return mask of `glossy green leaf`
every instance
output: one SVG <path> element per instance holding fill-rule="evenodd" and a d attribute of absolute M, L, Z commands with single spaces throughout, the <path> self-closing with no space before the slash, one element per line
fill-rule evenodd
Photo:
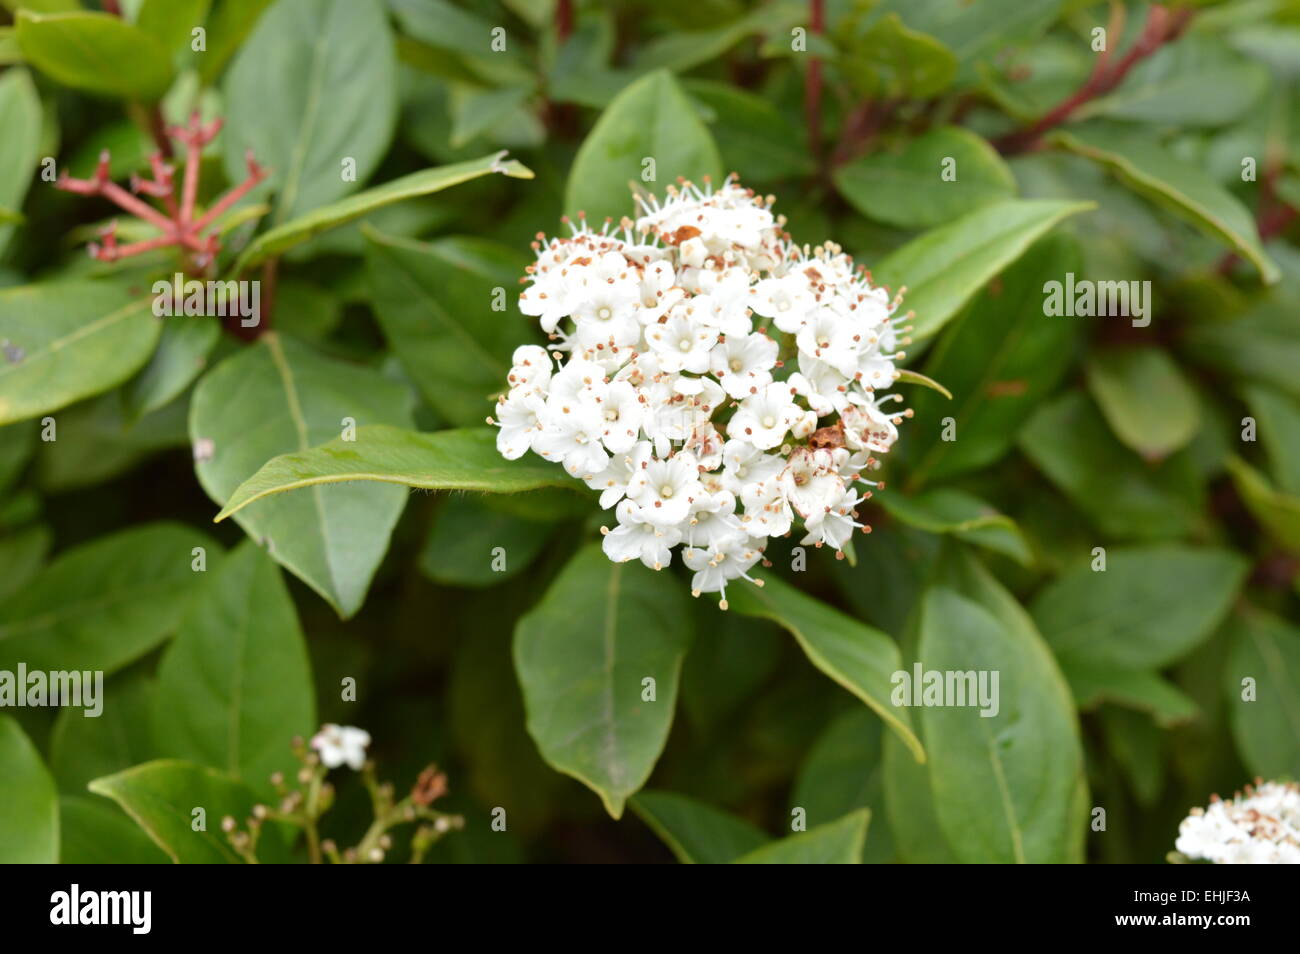
<path fill-rule="evenodd" d="M 769 573 L 762 588 L 746 585 L 735 587 L 729 601 L 732 610 L 741 614 L 769 619 L 786 628 L 795 638 L 814 666 L 868 705 L 907 746 L 918 761 L 925 761 L 926 755 L 913 730 L 907 713 L 889 703 L 891 676 L 902 667 L 898 647 L 883 633 L 859 622 Z"/>
<path fill-rule="evenodd" d="M 599 795 L 613 818 L 621 817 L 626 799 L 644 785 L 665 743 L 673 718 L 682 661 L 692 634 L 685 587 L 669 573 L 657 574 L 640 565 L 611 563 L 596 545 L 581 550 L 566 566 L 537 606 L 519 620 L 515 631 L 514 660 L 526 703 L 528 729 L 545 760 L 559 771 L 579 779 Z M 653 701 L 645 700 L 647 678 L 653 680 Z"/>
<path fill-rule="evenodd" d="M 3 809 L 0 813 L 0 864 L 50 864 L 58 860 L 60 834 L 56 787 L 38 752 L 14 718 L 0 715 L 0 765 L 3 769 Z"/>
<path fill-rule="evenodd" d="M 319 206 L 260 235 L 243 250 L 232 271 L 239 274 L 270 257 L 280 254 L 325 232 L 363 217 L 376 210 L 406 200 L 435 193 L 488 174 L 497 173 L 513 178 L 531 179 L 534 173 L 515 160 L 506 160 L 504 151 L 479 159 L 415 172 L 329 204 Z"/>
<path fill-rule="evenodd" d="M 891 516 L 907 524 L 932 533 L 951 534 L 957 538 L 1005 555 L 1023 564 L 1032 563 L 1032 554 L 1015 521 L 996 510 L 976 496 L 955 488 L 938 488 L 914 496 L 888 491 L 881 492 L 873 497 Z"/>
<path fill-rule="evenodd" d="M 211 0 L 142 0 L 136 19 L 136 24 L 140 29 L 154 37 L 166 51 L 173 52 L 183 46 L 188 49 L 194 29 L 204 27 Z"/>
<path fill-rule="evenodd" d="M 200 483 L 217 504 L 234 503 L 237 488 L 267 462 L 281 454 L 305 451 L 336 436 L 353 457 L 361 444 L 343 440 L 346 426 L 381 424 L 400 426 L 410 423 L 410 401 L 406 389 L 371 370 L 323 356 L 304 344 L 268 332 L 252 347 L 224 361 L 202 379 L 194 393 L 189 424 L 192 442 L 198 451 L 195 467 Z M 309 492 L 265 501 L 239 514 L 238 522 L 255 541 L 269 540 L 272 556 L 326 599 L 345 618 L 358 611 L 407 498 L 405 492 L 393 487 L 356 484 L 345 487 L 313 487 Z"/>
<path fill-rule="evenodd" d="M 194 547 L 204 547 L 209 571 L 219 563 L 221 550 L 203 533 L 174 523 L 152 523 L 104 536 L 62 553 L 21 590 L 0 604 L 0 668 L 14 669 L 23 660 L 30 670 L 103 670 L 108 674 L 148 651 L 172 633 L 204 576 L 192 569 Z"/>
<path fill-rule="evenodd" d="M 716 183 L 721 181 L 722 163 L 715 143 L 675 79 L 667 71 L 657 70 L 632 83 L 610 103 L 578 151 L 570 171 L 564 205 L 570 216 L 584 211 L 591 222 L 598 223 L 608 216 L 618 219 L 636 214 L 632 199 L 631 186 L 661 194 L 665 185 L 675 182 L 679 175 L 700 184 L 707 175 Z M 646 158 L 654 161 L 654 180 L 643 179 Z"/>
<path fill-rule="evenodd" d="M 26 60 L 61 84 L 105 96 L 153 101 L 160 100 L 172 82 L 173 72 L 168 52 L 154 36 L 118 17 L 103 13 L 81 12 L 38 14 L 23 10 L 17 16 L 17 38 Z"/>
<path fill-rule="evenodd" d="M 690 96 L 711 110 L 715 117 L 709 125 L 718 146 L 726 169 L 743 169 L 746 182 L 771 182 L 809 174 L 814 164 L 807 150 L 805 132 L 768 100 L 752 92 L 723 83 L 709 80 L 688 80 L 683 84 Z"/>
<path fill-rule="evenodd" d="M 1300 496 L 1286 494 L 1274 488 L 1262 474 L 1239 458 L 1229 457 L 1228 468 L 1238 493 L 1249 511 L 1275 540 L 1291 551 L 1300 551 Z"/>
<path fill-rule="evenodd" d="M 393 351 L 431 405 L 454 424 L 465 426 L 481 423 L 495 408 L 493 395 L 507 390 L 512 354 L 517 347 L 538 337 L 505 290 L 516 288 L 528 260 L 510 248 L 473 238 L 443 239 L 430 244 L 386 237 L 370 232 L 367 258 L 372 299 L 380 325 Z"/>
<path fill-rule="evenodd" d="M 845 712 L 832 721 L 818 738 L 801 767 L 790 800 L 791 810 L 802 809 L 809 824 L 819 825 L 864 807 L 870 809 L 874 817 L 883 820 L 885 804 L 883 782 L 883 735 L 880 721 L 865 709 L 857 708 Z M 893 853 L 893 839 L 887 824 L 878 824 L 866 845 L 863 859 L 864 863 L 883 863 L 891 860 Z"/>
<path fill-rule="evenodd" d="M 908 228 L 935 227 L 981 207 L 1013 196 L 1017 187 L 1009 169 L 988 142 L 972 132 L 956 127 L 940 127 L 905 144 L 901 151 L 876 153 L 839 167 L 833 175 L 837 189 L 860 213 L 874 220 Z"/>
<path fill-rule="evenodd" d="M 1199 398 L 1170 355 L 1158 348 L 1143 347 L 1132 349 L 1105 350 L 1091 355 L 1087 367 L 1087 379 L 1090 391 L 1114 433 L 1124 444 L 1148 459 L 1160 459 L 1186 445 L 1195 435 L 1200 426 Z"/>
<path fill-rule="evenodd" d="M 941 586 L 928 592 L 923 604 L 918 651 L 919 662 L 928 672 L 989 674 L 998 673 L 999 685 L 991 694 L 993 706 L 954 705 L 921 708 L 920 719 L 931 760 L 930 774 L 938 819 L 956 855 L 966 862 L 1058 863 L 1070 860 L 1083 817 L 1071 817 L 1072 795 L 1082 770 L 1082 755 L 1071 698 L 1047 648 L 1028 632 L 1006 625 L 977 602 Z"/>
<path fill-rule="evenodd" d="M 863 32 L 850 40 L 837 66 L 849 77 L 860 92 L 881 98 L 922 99 L 937 95 L 953 83 L 958 67 L 956 57 L 942 42 L 926 33 L 908 28 L 896 13 L 887 13 Z"/>
<path fill-rule="evenodd" d="M 734 860 L 735 864 L 861 864 L 871 813 L 867 808 L 853 812 L 834 822 L 814 827 L 805 832 L 797 833 L 754 850 Z"/>
<path fill-rule="evenodd" d="M 1064 219 L 1094 207 L 1092 203 L 1051 200 L 1007 200 L 978 209 L 918 237 L 886 257 L 872 271 L 875 280 L 895 288 L 904 284 L 908 289 L 903 307 L 915 313 L 913 338 L 931 337 L 997 273 L 1018 258 L 1033 242 Z"/>
<path fill-rule="evenodd" d="M 1191 354 L 1212 369 L 1226 373 L 1244 383 L 1269 385 L 1295 398 L 1300 398 L 1300 379 L 1294 372 L 1300 364 L 1300 322 L 1295 322 L 1295 305 L 1285 298 L 1266 299 L 1238 316 L 1219 321 L 1201 323 L 1189 329 L 1185 343 Z"/>
<path fill-rule="evenodd" d="M 59 800 L 60 846 L 59 861 L 64 864 L 164 864 L 170 860 L 131 819 L 115 806 L 99 798 L 87 796 L 63 796 Z"/>
<path fill-rule="evenodd" d="M 1245 399 L 1256 422 L 1258 438 L 1267 452 L 1271 466 L 1271 473 L 1279 490 L 1294 495 L 1300 495 L 1300 400 L 1268 385 L 1248 385 L 1244 390 Z"/>
<path fill-rule="evenodd" d="M 49 529 L 41 525 L 33 525 L 16 532 L 6 533 L 0 540 L 0 601 L 21 588 L 37 573 L 49 549 L 52 539 Z"/>
<path fill-rule="evenodd" d="M 1148 464 L 1115 440 L 1095 406 L 1081 393 L 1070 392 L 1039 408 L 1018 435 L 1022 450 L 1073 503 L 1091 517 L 1094 524 L 1110 536 L 1126 539 L 1157 539 L 1187 535 L 1198 519 L 1199 490 L 1187 455 L 1176 455 L 1157 465 Z"/>
<path fill-rule="evenodd" d="M 0 291 L 0 342 L 5 346 L 0 355 L 0 424 L 44 414 L 108 389 L 124 381 L 148 360 L 161 334 L 162 323 L 153 316 L 149 300 L 131 296 L 126 290 L 103 283 L 78 283 L 31 285 Z"/>
<path fill-rule="evenodd" d="M 30 75 L 26 69 L 7 69 L 0 77 L 0 128 L 6 131 L 0 141 L 0 206 L 17 214 L 22 207 L 35 173 L 40 156 L 41 136 L 41 104 Z M 0 221 L 0 254 L 4 251 L 14 232 L 12 227 Z"/>
<path fill-rule="evenodd" d="M 1278 267 L 1263 249 L 1252 215 L 1238 200 L 1199 168 L 1174 157 L 1145 137 L 1111 128 L 1084 126 L 1053 134 L 1054 139 L 1069 150 L 1099 162 L 1112 170 L 1130 187 L 1229 245 L 1255 265 L 1265 283 L 1275 283 L 1281 276 Z"/>
<path fill-rule="evenodd" d="M 1198 715 L 1198 706 L 1192 698 L 1154 672 L 1116 666 L 1106 663 L 1097 664 L 1077 653 L 1058 660 L 1077 704 L 1081 710 L 1094 709 L 1106 702 L 1148 713 L 1161 725 L 1168 726 L 1186 722 Z"/>
<path fill-rule="evenodd" d="M 147 414 L 164 406 L 181 394 L 207 367 L 209 355 L 217 343 L 221 330 L 217 319 L 210 317 L 176 317 L 164 320 L 157 349 L 139 374 L 128 383 L 122 394 L 124 414 L 134 421 Z"/>
<path fill-rule="evenodd" d="M 1254 774 L 1269 779 L 1300 777 L 1300 629 L 1277 617 L 1249 608 L 1234 615 L 1227 625 L 1231 638 L 1230 657 L 1222 672 L 1228 717 L 1236 744 L 1248 769 Z"/>
<path fill-rule="evenodd" d="M 1232 604 L 1249 568 L 1246 560 L 1231 551 L 1163 544 L 1154 546 L 1109 549 L 1105 556 L 1105 571 L 1095 571 L 1093 557 L 1077 565 L 1043 588 L 1032 602 L 1032 611 L 1040 632 L 1058 654 L 1091 664 L 1140 669 L 1159 669 L 1180 658 L 1209 636 Z"/>
<path fill-rule="evenodd" d="M 516 493 L 544 487 L 578 487 L 560 468 L 539 458 L 508 461 L 496 451 L 494 431 L 486 428 L 451 430 L 425 434 L 394 427 L 358 427 L 354 443 L 338 439 L 306 451 L 273 458 L 230 494 L 226 505 L 216 519 L 222 520 L 262 498 L 287 491 L 341 482 L 374 481 L 432 490 L 465 490 L 495 493 Z"/>
<path fill-rule="evenodd" d="M 909 486 L 952 477 L 994 463 L 1012 447 L 1019 427 L 1060 381 L 1071 361 L 1082 329 L 1074 320 L 1049 318 L 1043 314 L 1044 282 L 1081 269 L 1081 259 L 1076 241 L 1066 236 L 1054 234 L 1039 241 L 1002 274 L 999 281 L 984 290 L 938 341 L 924 366 L 926 374 L 952 390 L 953 400 L 920 390 L 909 396 L 915 413 L 898 448 L 910 463 Z M 954 440 L 945 440 L 946 418 L 952 418 Z"/>
<path fill-rule="evenodd" d="M 348 0 L 279 0 L 261 18 L 232 63 L 224 85 L 227 114 L 221 145 L 228 177 L 237 182 L 246 176 L 245 153 L 251 150 L 258 162 L 270 169 L 269 186 L 278 196 L 273 224 L 286 223 L 353 191 L 372 174 L 389 145 L 396 117 L 396 62 L 392 34 L 382 5 Z M 344 176 L 350 165 L 353 175 Z"/>
<path fill-rule="evenodd" d="M 221 827 L 222 819 L 229 816 L 244 826 L 257 799 L 247 787 L 216 770 L 177 760 L 156 760 L 92 781 L 90 791 L 114 800 L 176 864 L 240 863 L 241 859 L 230 845 Z M 286 850 L 274 826 L 264 826 L 258 844 L 258 858 L 265 864 L 286 861 Z"/>
<path fill-rule="evenodd" d="M 303 636 L 291 598 L 275 563 L 251 541 L 246 541 L 230 553 L 191 606 L 159 665 L 153 724 L 159 754 L 221 769 L 268 799 L 275 792 L 268 780 L 273 771 L 291 775 L 298 765 L 289 745 L 294 736 L 308 736 L 316 727 L 314 689 Z"/>
<path fill-rule="evenodd" d="M 50 737 L 50 767 L 61 791 L 79 795 L 85 793 L 89 782 L 98 777 L 126 769 L 152 759 L 158 754 L 151 729 L 151 717 L 155 688 L 153 680 L 133 670 L 114 677 L 104 684 L 102 698 L 97 700 L 98 715 L 90 716 L 84 707 L 66 707 L 60 710 Z"/>
<path fill-rule="evenodd" d="M 431 579 L 443 585 L 473 587 L 493 586 L 522 572 L 542 550 L 555 528 L 554 523 L 528 519 L 511 510 L 494 506 L 491 497 L 451 495 L 440 508 L 431 533 L 420 556 L 420 569 Z"/>
<path fill-rule="evenodd" d="M 632 797 L 628 802 L 633 810 L 656 834 L 682 864 L 722 864 L 730 862 L 768 843 L 768 836 L 750 823 L 690 797 L 672 792 L 645 790 Z"/>

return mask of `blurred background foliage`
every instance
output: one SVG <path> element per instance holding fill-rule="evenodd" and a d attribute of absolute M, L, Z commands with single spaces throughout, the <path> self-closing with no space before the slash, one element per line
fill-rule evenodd
<path fill-rule="evenodd" d="M 1186 810 L 1253 778 L 1300 776 L 1300 261 L 1294 221 L 1300 197 L 1300 3 L 1250 0 L 1176 7 L 1041 0 L 835 2 L 451 0 L 190 0 L 176 22 L 207 24 L 207 51 L 195 54 L 150 0 L 122 0 L 123 16 L 172 41 L 151 75 L 124 62 L 82 74 L 50 66 L 38 44 L 20 44 L 17 9 L 43 14 L 79 8 L 76 0 L 2 0 L 13 15 L 0 21 L 0 286 L 145 280 L 172 271 L 166 260 L 93 263 L 81 249 L 109 210 L 34 179 L 42 156 L 84 177 L 107 147 L 116 179 L 147 170 L 149 84 L 173 121 L 194 107 L 229 122 L 205 161 L 205 194 L 240 178 L 244 142 L 276 166 L 276 127 L 299 106 L 305 47 L 332 43 L 337 86 L 320 110 L 324 129 L 348 115 L 361 179 L 354 187 L 308 171 L 293 202 L 277 193 L 270 221 L 285 222 L 352 189 L 507 149 L 537 174 L 531 183 L 491 176 L 380 209 L 287 251 L 280 263 L 272 326 L 323 356 L 367 370 L 349 389 L 398 388 L 392 415 L 427 430 L 482 421 L 488 395 L 443 387 L 431 371 L 462 360 L 449 338 L 425 347 L 423 315 L 391 289 L 398 270 L 415 271 L 433 310 L 497 325 L 496 356 L 529 337 L 526 322 L 489 310 L 492 287 L 514 288 L 533 234 L 557 229 L 563 211 L 617 212 L 646 146 L 710 157 L 777 202 L 799 242 L 834 240 L 892 284 L 908 283 L 919 330 L 906 362 L 953 393 L 905 388 L 916 416 L 903 427 L 853 562 L 810 550 L 806 573 L 790 573 L 789 541 L 773 541 L 770 572 L 916 652 L 937 581 L 987 597 L 979 614 L 954 620 L 974 640 L 999 617 L 1044 681 L 1065 677 L 1077 714 L 1088 795 L 1070 802 L 1069 843 L 1043 856 L 1111 863 L 1163 861 Z M 706 805 L 779 837 L 796 805 L 818 823 L 871 807 L 865 861 L 1001 858 L 1002 848 L 964 842 L 927 802 L 953 783 L 937 754 L 921 769 L 855 696 L 834 686 L 779 625 L 695 601 L 669 624 L 690 635 L 671 732 L 635 811 L 615 822 L 589 790 L 545 765 L 529 733 L 510 646 L 516 628 L 601 523 L 587 502 L 557 490 L 510 497 L 416 492 L 405 505 L 360 611 L 347 620 L 295 576 L 283 574 L 309 652 L 316 718 L 368 728 L 383 777 L 401 782 L 436 760 L 452 778 L 448 804 L 471 823 L 435 851 L 435 861 L 670 861 L 655 831 L 708 828 L 749 846 L 753 831 L 707 813 Z M 156 407 L 135 376 L 57 411 L 58 441 L 40 442 L 36 417 L 0 429 L 0 650 L 60 555 L 152 521 L 171 521 L 234 548 L 244 534 L 231 521 L 211 526 L 216 507 L 195 478 L 189 420 L 197 375 L 251 346 L 217 334 L 177 346 L 195 367 Z M 11 712 L 63 795 L 64 858 L 129 852 L 114 806 L 85 792 L 85 782 L 176 749 L 148 727 L 180 609 L 111 674 L 103 721 L 27 709 Z M 1044 284 L 1076 278 L 1151 282 L 1152 322 L 1045 316 Z M 654 108 L 615 118 L 633 131 L 586 158 L 580 151 L 600 116 L 635 84 L 649 82 Z M 363 825 L 364 794 L 344 784 L 335 825 Z M 1142 49 L 1111 89 L 1095 70 Z M 1055 782 L 1025 766 L 1026 805 Z M 245 414 L 275 416 L 250 376 Z M 285 736 L 310 729 L 302 707 L 281 713 Z M 1052 215 L 1006 235 L 1013 216 L 1046 208 Z M 349 675 L 362 687 L 358 703 L 341 702 L 337 686 Z M 490 547 L 508 548 L 508 573 L 489 571 Z M 406 267 L 401 239 L 432 240 Z M 488 828 L 492 807 L 508 806 L 509 831 Z M 1258 702 L 1240 702 L 1242 677 L 1258 680 Z M 1088 830 L 1091 806 L 1106 808 L 1106 832 Z M 1022 609 L 1001 618 L 994 604 L 1008 592 Z M 940 180 L 943 157 L 957 157 L 957 182 Z M 232 227 L 230 256 L 257 226 Z M 344 6 L 378 8 L 354 24 Z"/>

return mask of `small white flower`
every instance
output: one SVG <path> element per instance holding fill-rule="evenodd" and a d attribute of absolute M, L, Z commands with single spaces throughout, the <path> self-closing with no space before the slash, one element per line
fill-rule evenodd
<path fill-rule="evenodd" d="M 359 728 L 328 723 L 323 725 L 316 735 L 311 739 L 310 746 L 318 752 L 322 764 L 328 769 L 333 769 L 345 764 L 354 770 L 359 770 L 363 767 L 366 757 L 366 750 L 372 740 L 369 733 Z"/>
<path fill-rule="evenodd" d="M 706 493 L 699 479 L 698 465 L 690 453 L 679 453 L 666 460 L 654 459 L 644 463 L 628 490 L 628 496 L 640 506 L 644 520 L 659 527 L 672 527 L 681 524 L 687 517 L 694 502 Z"/>
<path fill-rule="evenodd" d="M 718 343 L 710 353 L 710 371 L 721 383 L 727 394 L 736 399 L 742 399 L 756 393 L 772 382 L 772 371 L 776 364 L 779 348 L 775 341 L 762 334 L 752 333 L 743 335 L 728 335 L 725 341 Z"/>
<path fill-rule="evenodd" d="M 652 325 L 646 331 L 646 339 L 659 359 L 662 370 L 670 372 L 686 371 L 699 374 L 707 371 L 709 363 L 709 352 L 716 343 L 718 336 L 717 331 L 703 324 L 684 312 L 679 304 L 668 316 L 666 321 Z"/>
<path fill-rule="evenodd" d="M 612 562 L 621 562 L 638 559 L 650 569 L 659 570 L 671 563 L 672 548 L 681 542 L 681 532 L 675 527 L 665 526 L 648 521 L 644 510 L 632 501 L 624 499 L 615 510 L 620 525 L 603 536 L 602 549 Z"/>
<path fill-rule="evenodd" d="M 772 383 L 744 400 L 728 425 L 728 436 L 747 441 L 763 451 L 780 446 L 791 426 L 802 417 L 802 409 L 792 400 L 793 390 L 788 384 Z"/>

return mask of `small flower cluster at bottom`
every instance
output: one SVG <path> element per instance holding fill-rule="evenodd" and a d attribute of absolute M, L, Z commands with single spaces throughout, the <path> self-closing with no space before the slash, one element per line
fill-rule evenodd
<path fill-rule="evenodd" d="M 495 417 L 498 451 L 509 460 L 533 451 L 600 493 L 600 506 L 614 510 L 618 526 L 604 529 L 603 552 L 616 563 L 637 559 L 656 571 L 671 564 L 673 547 L 684 543 L 683 561 L 694 572 L 692 591 L 721 593 L 724 610 L 727 582 L 748 576 L 771 537 L 787 536 L 801 521 L 804 544 L 828 545 L 841 553 L 860 524 L 855 508 L 880 484 L 865 477 L 897 440 L 897 427 L 911 412 L 886 408 L 899 396 L 883 392 L 901 376 L 895 368 L 907 316 L 895 314 L 899 304 L 833 242 L 813 248 L 794 245 L 766 200 L 729 178 L 721 188 L 671 187 L 665 201 L 642 200 L 643 216 L 595 231 L 582 220 L 568 237 L 538 238 L 519 306 L 550 336 L 549 350 L 531 344 L 518 347 Z"/>
<path fill-rule="evenodd" d="M 365 756 L 371 740 L 368 732 L 355 727 L 325 724 L 307 744 L 301 737 L 293 739 L 291 748 L 302 766 L 297 773 L 294 786 L 278 771 L 270 779 L 278 800 L 277 805 L 256 804 L 242 828 L 233 815 L 224 817 L 221 824 L 229 843 L 238 856 L 248 863 L 258 863 L 257 850 L 265 822 L 274 821 L 303 830 L 310 863 L 379 863 L 385 861 L 394 844 L 390 831 L 401 824 L 419 822 L 410 841 L 409 862 L 420 864 L 431 847 L 447 833 L 464 827 L 464 817 L 435 810 L 431 804 L 448 792 L 447 777 L 432 764 L 424 769 L 406 797 L 396 801 L 392 784 L 378 782 L 373 761 Z M 330 839 L 320 839 L 319 819 L 334 805 L 335 787 L 325 778 L 330 770 L 345 765 L 359 772 L 370 795 L 374 819 L 357 845 L 342 850 Z"/>
<path fill-rule="evenodd" d="M 1208 808 L 1195 808 L 1180 825 L 1175 847 L 1180 854 L 1190 859 L 1202 859 L 1221 864 L 1300 864 L 1300 786 L 1294 783 L 1264 782 L 1258 778 L 1254 786 L 1248 785 L 1231 799 L 1223 800 L 1214 795 Z"/>

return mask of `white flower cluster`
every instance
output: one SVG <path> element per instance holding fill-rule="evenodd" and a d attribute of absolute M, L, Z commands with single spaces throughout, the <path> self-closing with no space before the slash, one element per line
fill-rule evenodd
<path fill-rule="evenodd" d="M 843 549 L 859 524 L 855 508 L 877 483 L 863 477 L 892 446 L 905 411 L 883 409 L 899 397 L 882 393 L 898 376 L 899 306 L 835 245 L 795 247 L 765 200 L 729 177 L 721 188 L 671 187 L 665 200 L 642 200 L 643 216 L 595 231 L 582 220 L 562 239 L 539 236 L 519 307 L 551 337 L 550 352 L 533 344 L 518 348 L 495 418 L 498 450 L 513 460 L 533 451 L 599 491 L 602 508 L 614 508 L 618 526 L 604 529 L 603 550 L 616 563 L 637 559 L 655 570 L 670 565 L 673 547 L 684 543 L 683 560 L 694 573 L 693 592 L 724 592 L 729 580 L 748 577 L 770 537 L 788 535 L 801 520 L 804 543 Z"/>
<path fill-rule="evenodd" d="M 1193 859 L 1202 859 L 1221 864 L 1300 864 L 1300 785 L 1257 781 L 1256 786 L 1247 786 L 1245 792 L 1227 800 L 1214 799 L 1207 809 L 1196 808 L 1180 825 L 1175 847 L 1182 854 Z"/>

